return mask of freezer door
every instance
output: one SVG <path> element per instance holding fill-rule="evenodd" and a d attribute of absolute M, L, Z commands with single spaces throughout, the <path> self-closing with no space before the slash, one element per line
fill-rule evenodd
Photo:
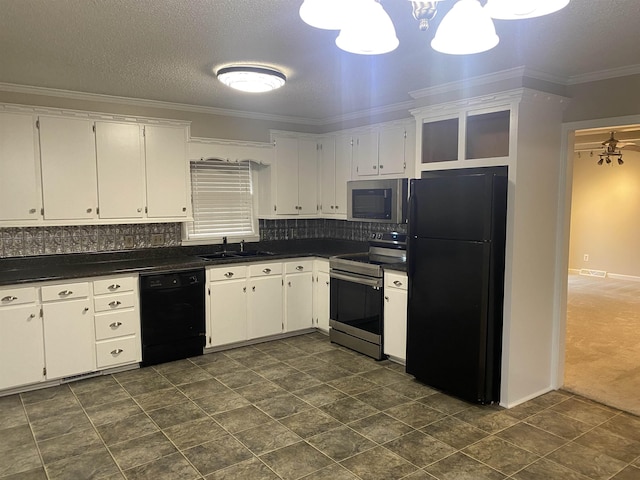
<path fill-rule="evenodd" d="M 491 246 L 489 242 L 456 241 L 435 239 L 410 238 L 411 248 L 414 253 L 412 263 L 409 267 L 409 298 L 406 365 L 408 373 L 427 384 L 448 393 L 473 402 L 487 403 L 494 400 L 492 391 L 498 379 L 494 378 L 493 358 L 501 356 L 490 339 L 494 331 L 493 319 L 489 318 Z"/>

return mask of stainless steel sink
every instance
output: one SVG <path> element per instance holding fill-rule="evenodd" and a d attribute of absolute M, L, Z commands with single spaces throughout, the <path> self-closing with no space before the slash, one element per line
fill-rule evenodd
<path fill-rule="evenodd" d="M 263 256 L 269 256 L 276 255 L 272 252 L 265 251 L 259 250 L 247 250 L 243 251 L 236 251 L 216 252 L 208 254 L 198 255 L 198 257 L 208 261 L 221 259 L 232 258 L 258 257 Z"/>

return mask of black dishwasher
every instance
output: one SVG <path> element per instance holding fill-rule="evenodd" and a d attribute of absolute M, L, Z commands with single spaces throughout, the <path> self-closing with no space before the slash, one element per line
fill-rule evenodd
<path fill-rule="evenodd" d="M 175 271 L 157 274 L 140 275 L 140 297 L 142 344 L 142 366 L 153 365 L 203 354 L 205 342 L 205 269 L 195 269 L 193 270 Z"/>

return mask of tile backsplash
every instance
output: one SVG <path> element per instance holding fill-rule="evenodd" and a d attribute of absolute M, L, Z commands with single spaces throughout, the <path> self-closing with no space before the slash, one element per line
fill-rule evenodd
<path fill-rule="evenodd" d="M 0 258 L 76 253 L 108 252 L 161 247 L 173 247 L 181 245 L 181 223 L 155 223 L 153 224 L 133 224 L 37 227 L 0 228 Z M 373 232 L 382 232 L 397 231 L 406 233 L 406 224 L 396 224 L 361 222 L 331 219 L 278 219 L 276 220 L 259 220 L 261 241 L 282 240 L 327 239 L 367 241 Z"/>

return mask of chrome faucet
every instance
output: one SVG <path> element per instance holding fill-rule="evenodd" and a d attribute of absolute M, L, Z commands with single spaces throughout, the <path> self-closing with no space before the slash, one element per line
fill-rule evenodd
<path fill-rule="evenodd" d="M 244 252 L 245 246 L 245 240 L 243 240 L 245 239 L 241 240 L 240 245 L 240 252 Z"/>
<path fill-rule="evenodd" d="M 223 236 L 222 240 L 223 248 L 222 246 L 222 251 L 225 252 L 227 251 L 227 244 L 228 240 L 226 236 Z"/>

